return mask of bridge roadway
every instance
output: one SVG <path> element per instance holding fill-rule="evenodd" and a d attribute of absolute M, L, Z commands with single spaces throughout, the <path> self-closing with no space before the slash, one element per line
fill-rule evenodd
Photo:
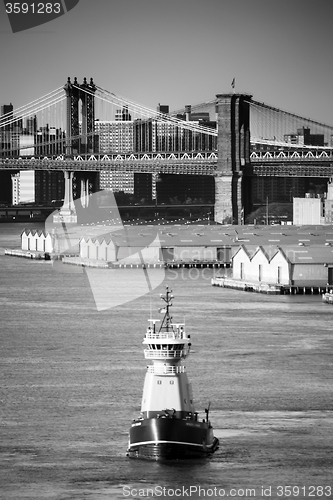
<path fill-rule="evenodd" d="M 321 161 L 313 161 L 315 160 L 307 160 L 277 161 L 256 161 L 251 160 L 251 165 L 244 170 L 244 175 L 248 176 L 263 177 L 261 176 L 278 177 L 320 177 L 327 178 L 333 176 L 333 160 L 329 161 L 325 159 Z"/>
<path fill-rule="evenodd" d="M 15 158 L 0 158 L 0 170 L 27 170 L 96 171 L 107 170 L 111 172 L 123 171 L 121 172 L 180 174 L 219 176 L 217 151 L 200 151 L 198 152 L 166 152 L 95 154 L 22 156 Z M 321 151 L 315 148 L 313 150 L 295 151 L 289 153 L 276 151 L 270 152 L 252 152 L 250 158 L 250 164 L 243 168 L 244 176 L 301 177 L 333 177 L 333 149 Z"/>
<path fill-rule="evenodd" d="M 128 153 L 100 154 L 86 154 L 66 156 L 65 155 L 29 156 L 24 156 L 17 158 L 0 158 L 0 169 L 39 170 L 86 171 L 98 171 L 103 170 L 129 172 L 182 174 L 212 175 L 216 175 L 217 165 L 217 151 L 204 151 L 202 152 L 148 153 Z"/>
<path fill-rule="evenodd" d="M 310 148 L 309 146 L 302 148 L 298 148 L 294 146 L 287 150 L 283 148 L 267 151 L 253 151 L 250 156 L 251 165 L 246 170 L 245 175 L 257 176 L 286 177 L 331 177 L 333 174 L 333 148 L 317 147 Z"/>

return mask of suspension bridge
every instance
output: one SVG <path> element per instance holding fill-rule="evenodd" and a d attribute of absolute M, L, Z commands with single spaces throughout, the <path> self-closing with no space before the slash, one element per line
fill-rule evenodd
<path fill-rule="evenodd" d="M 76 77 L 72 83 L 69 77 L 65 85 L 30 103 L 17 109 L 6 109 L 0 118 L 0 170 L 24 171 L 29 170 L 63 171 L 65 182 L 64 205 L 59 213 L 63 221 L 71 221 L 75 216 L 73 192 L 73 180 L 75 172 L 81 172 L 79 195 L 86 207 L 92 186 L 85 174 L 89 172 L 151 174 L 154 183 L 160 174 L 195 176 L 209 176 L 214 179 L 215 197 L 215 220 L 220 223 L 228 217 L 236 224 L 252 206 L 254 195 L 254 180 L 260 178 L 316 178 L 327 179 L 333 177 L 333 127 L 253 100 L 252 95 L 245 93 L 234 93 L 217 94 L 214 99 L 171 112 L 160 104 L 156 111 L 97 86 L 92 79 L 79 84 Z"/>

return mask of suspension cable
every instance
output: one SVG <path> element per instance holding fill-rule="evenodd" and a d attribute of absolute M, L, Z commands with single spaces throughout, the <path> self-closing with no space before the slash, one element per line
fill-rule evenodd
<path fill-rule="evenodd" d="M 27 104 L 15 109 L 15 111 L 12 111 L 8 112 L 0 117 L 1 121 L 6 120 L 7 116 L 8 118 L 12 118 L 13 114 L 13 112 L 18 113 L 23 113 L 28 109 L 32 107 L 37 103 L 40 103 L 46 100 L 50 99 L 50 97 L 55 97 L 55 95 L 61 93 L 59 92 L 64 90 L 61 88 L 59 88 L 45 95 L 40 98 L 33 101 Z"/>
<path fill-rule="evenodd" d="M 15 116 L 13 116 L 12 112 L 8 113 L 2 116 L 11 115 L 10 119 L 4 120 L 3 121 L 1 116 L 0 123 L 0 128 L 4 127 L 18 121 L 23 118 L 30 117 L 31 115 L 44 110 L 61 102 L 66 99 L 66 96 L 60 95 L 49 101 L 45 102 L 47 103 L 42 104 L 38 107 L 33 109 L 34 110 L 28 111 L 28 110 L 27 106 L 25 111 L 21 111 L 19 116 L 16 115 L 19 111 L 15 109 Z M 42 102 L 41 100 L 40 103 Z"/>
<path fill-rule="evenodd" d="M 120 105 L 127 105 L 131 107 L 134 111 L 140 113 L 148 118 L 154 118 L 160 121 L 173 124 L 180 127 L 197 132 L 206 134 L 214 136 L 217 136 L 217 130 L 207 127 L 182 120 L 174 117 L 170 115 L 167 115 L 143 106 L 128 99 L 123 97 L 117 96 L 115 94 L 105 90 L 100 87 L 95 87 L 103 94 L 96 97 L 105 100 L 110 103 L 114 104 L 114 100 Z M 95 95 L 91 92 L 87 91 L 87 89 L 82 89 L 86 92 Z M 112 101 L 108 98 L 109 96 L 112 97 Z M 105 94 L 107 97 L 104 97 Z"/>

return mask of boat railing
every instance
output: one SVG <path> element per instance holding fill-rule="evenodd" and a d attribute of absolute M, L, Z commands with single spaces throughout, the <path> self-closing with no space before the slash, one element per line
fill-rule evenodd
<path fill-rule="evenodd" d="M 175 349 L 165 349 L 161 348 L 163 349 L 146 349 L 144 350 L 145 358 L 179 358 L 187 356 L 189 349 L 185 349 L 179 350 Z"/>
<path fill-rule="evenodd" d="M 162 374 L 175 374 L 184 373 L 186 372 L 186 368 L 185 366 L 181 366 L 163 365 L 165 366 L 157 365 L 150 365 L 146 368 L 149 373 Z"/>
<path fill-rule="evenodd" d="M 145 337 L 147 339 L 186 339 L 188 338 L 184 331 L 179 331 L 159 332 L 160 333 L 155 332 L 155 333 L 148 330 Z"/>

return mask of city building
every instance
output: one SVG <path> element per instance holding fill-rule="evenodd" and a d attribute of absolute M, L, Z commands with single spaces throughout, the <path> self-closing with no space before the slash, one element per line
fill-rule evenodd
<path fill-rule="evenodd" d="M 307 193 L 305 198 L 293 198 L 293 225 L 311 225 L 324 224 L 323 201 L 321 197 L 311 197 L 309 193 Z"/>
<path fill-rule="evenodd" d="M 131 121 L 131 116 L 129 112 L 128 107 L 126 104 L 122 109 L 117 109 L 115 113 L 115 120 L 118 121 Z"/>
<path fill-rule="evenodd" d="M 293 197 L 303 197 L 308 187 L 309 189 L 309 183 L 307 179 L 295 177 L 269 177 L 259 176 L 252 179 L 251 184 L 251 197 L 254 205 L 261 205 L 268 202 L 271 203 L 277 202 L 284 203 L 292 202 Z"/>
<path fill-rule="evenodd" d="M 64 175 L 62 171 L 55 171 L 37 170 L 35 177 L 35 203 L 42 205 L 51 205 L 53 204 L 60 205 L 64 197 Z"/>
<path fill-rule="evenodd" d="M 12 136 L 13 126 L 10 122 L 13 116 L 13 104 L 7 105 L 1 105 L 1 113 L 0 122 L 1 124 L 0 137 L 1 156 L 8 156 L 8 154 L 11 148 L 12 142 Z M 9 122 L 5 125 L 4 122 Z"/>
<path fill-rule="evenodd" d="M 20 172 L 16 173 L 11 175 L 12 185 L 12 189 L 11 204 L 16 205 L 18 205 L 20 202 Z"/>
<path fill-rule="evenodd" d="M 133 122 L 127 108 L 125 107 L 121 110 L 116 110 L 115 121 L 105 121 L 95 120 L 95 134 L 98 146 L 98 152 L 107 154 L 110 153 L 127 153 L 133 151 Z M 100 190 L 122 191 L 126 193 L 134 194 L 134 174 L 130 172 L 111 172 L 107 170 L 100 171 Z"/>
<path fill-rule="evenodd" d="M 12 175 L 12 204 L 17 205 L 21 203 L 35 203 L 35 170 L 24 170 Z"/>
<path fill-rule="evenodd" d="M 105 121 L 95 120 L 95 135 L 97 136 L 98 146 L 98 152 L 107 154 L 110 153 L 125 153 L 133 151 L 133 121 Z"/>
<path fill-rule="evenodd" d="M 0 135 L 1 155 L 6 157 L 17 156 L 50 155 L 62 153 L 65 139 L 65 132 L 60 129 L 48 125 L 38 128 L 36 114 L 25 119 L 25 126 L 22 118 L 16 119 L 14 124 L 10 122 L 14 115 L 13 104 L 1 106 L 1 114 L 0 121 L 5 120 L 8 122 L 1 130 Z M 64 187 L 63 172 L 58 172 L 41 170 L 31 171 L 23 171 L 11 170 L 13 171 L 0 172 L 0 202 L 6 204 L 32 203 L 43 204 L 51 204 L 53 200 L 62 200 L 64 192 Z"/>
<path fill-rule="evenodd" d="M 327 188 L 327 192 L 326 197 L 323 202 L 324 206 L 324 212 L 325 224 L 333 224 L 333 179 L 331 178 L 328 183 Z"/>
<path fill-rule="evenodd" d="M 217 149 L 217 137 L 213 136 L 181 127 L 178 123 L 169 122 L 158 119 L 151 119 L 143 120 L 139 119 L 134 121 L 134 151 L 141 152 L 166 152 L 189 151 L 212 151 Z M 189 119 L 193 124 L 197 125 L 201 124 L 211 128 L 216 128 L 216 122 Z M 185 121 L 186 115 L 177 115 L 177 117 Z"/>
<path fill-rule="evenodd" d="M 146 203 L 151 203 L 153 198 L 153 178 L 152 174 L 142 173 L 134 173 L 134 188 L 135 198 L 139 200 Z"/>
<path fill-rule="evenodd" d="M 333 179 L 331 178 L 327 185 L 327 192 L 322 194 L 306 193 L 305 198 L 293 198 L 293 225 L 333 224 Z"/>
<path fill-rule="evenodd" d="M 4 157 L 15 156 L 19 156 L 20 146 L 20 136 L 23 131 L 23 124 L 22 119 L 20 119 L 13 121 L 14 114 L 13 109 L 13 104 L 7 105 L 1 105 L 1 114 L 0 121 L 2 125 L 0 133 L 1 155 Z"/>
<path fill-rule="evenodd" d="M 325 146 L 324 138 L 324 134 L 311 134 L 309 128 L 304 127 L 297 129 L 297 133 L 285 134 L 284 137 L 284 141 L 287 143 L 297 145 L 304 145 L 321 146 Z"/>
<path fill-rule="evenodd" d="M 12 203 L 12 175 L 16 174 L 18 170 L 2 170 L 0 173 L 0 204 L 7 205 Z M 9 123 L 1 127 L 0 134 L 0 153 L 1 157 L 7 157 L 10 152 L 12 144 L 12 135 L 11 124 Z M 13 106 L 11 103 L 8 105 L 1 105 L 1 111 L 0 122 L 2 125 L 4 120 L 10 120 L 13 115 Z"/>
<path fill-rule="evenodd" d="M 215 203 L 215 189 L 214 178 L 210 176 L 183 174 L 178 174 L 176 177 L 171 174 L 159 174 L 157 179 L 156 186 L 157 199 L 158 203 L 186 204 Z"/>
<path fill-rule="evenodd" d="M 24 131 L 24 133 L 19 134 L 19 152 L 20 156 L 33 156 L 36 154 L 35 151 L 35 136 Z"/>
<path fill-rule="evenodd" d="M 64 177 L 63 172 L 59 171 L 31 170 L 23 170 L 11 175 L 12 187 L 12 194 L 10 202 L 14 205 L 22 203 L 33 203 L 39 205 L 51 205 L 55 203 L 60 204 L 64 197 Z"/>
<path fill-rule="evenodd" d="M 157 107 L 157 111 L 158 113 L 169 114 L 169 105 L 162 105 L 159 103 Z"/>
<path fill-rule="evenodd" d="M 65 137 L 65 132 L 60 128 L 51 127 L 47 124 L 46 126 L 40 127 L 37 131 L 37 127 L 34 135 L 35 153 L 37 155 L 55 155 L 64 153 Z"/>

